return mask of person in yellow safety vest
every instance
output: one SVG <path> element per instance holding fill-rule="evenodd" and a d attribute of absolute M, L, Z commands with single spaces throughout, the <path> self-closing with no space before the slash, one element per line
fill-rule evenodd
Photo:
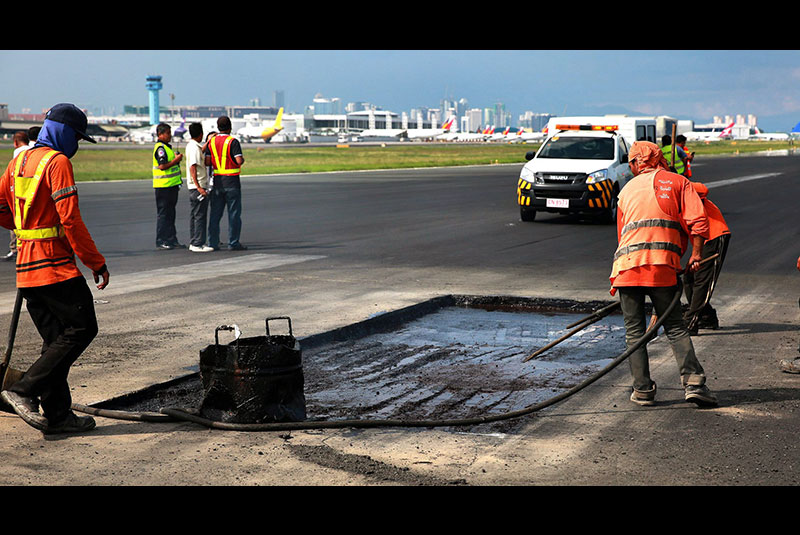
<path fill-rule="evenodd" d="M 153 150 L 153 186 L 155 193 L 157 212 L 156 235 L 156 248 L 167 250 L 184 247 L 178 242 L 175 224 L 176 210 L 178 195 L 182 182 L 180 165 L 183 155 L 175 151 L 170 144 L 172 138 L 171 127 L 165 123 L 160 123 L 156 130 L 158 140 Z"/>
<path fill-rule="evenodd" d="M 670 135 L 664 135 L 662 138 L 662 146 L 661 150 L 671 170 L 676 173 L 682 175 L 684 174 L 686 167 L 687 157 L 683 149 L 676 145 L 675 148 L 675 155 L 673 161 L 673 153 L 672 140 Z"/>

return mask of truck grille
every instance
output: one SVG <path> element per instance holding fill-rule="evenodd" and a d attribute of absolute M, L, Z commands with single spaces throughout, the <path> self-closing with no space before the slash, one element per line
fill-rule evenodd
<path fill-rule="evenodd" d="M 542 180 L 546 184 L 581 184 L 585 182 L 587 175 L 584 173 L 540 173 L 536 173 L 536 178 Z"/>

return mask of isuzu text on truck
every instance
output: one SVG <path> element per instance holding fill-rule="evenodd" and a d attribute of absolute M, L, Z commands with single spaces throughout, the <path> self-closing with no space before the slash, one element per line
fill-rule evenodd
<path fill-rule="evenodd" d="M 616 219 L 617 194 L 632 176 L 628 163 L 628 151 L 631 144 L 640 139 L 656 142 L 656 120 L 652 118 L 642 118 L 618 116 L 602 117 L 563 117 L 551 119 L 547 128 L 548 136 L 538 151 L 526 153 L 527 162 L 521 171 L 517 189 L 521 221 L 534 221 L 537 211 L 568 214 L 573 213 L 586 213 L 598 216 L 606 222 L 613 223 Z"/>

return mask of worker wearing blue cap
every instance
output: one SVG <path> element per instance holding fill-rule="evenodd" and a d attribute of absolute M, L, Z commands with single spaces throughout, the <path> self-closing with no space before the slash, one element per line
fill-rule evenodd
<path fill-rule="evenodd" d="M 18 290 L 27 303 L 27 309 L 43 341 L 41 355 L 20 378 L 1 392 L 2 399 L 28 424 L 46 434 L 88 431 L 96 425 L 90 416 L 77 416 L 71 409 L 71 396 L 67 378 L 71 366 L 97 335 L 98 329 L 92 294 L 75 260 L 76 255 L 92 272 L 98 289 L 103 289 L 109 284 L 109 274 L 104 258 L 98 251 L 82 219 L 78 205 L 78 195 L 70 159 L 77 152 L 79 139 L 96 142 L 87 132 L 87 116 L 73 104 L 57 104 L 48 111 L 35 145 L 12 160 L 0 178 L 0 226 L 15 230 L 18 240 L 16 279 Z"/>

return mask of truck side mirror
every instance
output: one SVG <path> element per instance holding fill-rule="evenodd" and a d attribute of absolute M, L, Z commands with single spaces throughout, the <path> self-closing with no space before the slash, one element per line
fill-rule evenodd
<path fill-rule="evenodd" d="M 535 151 L 528 151 L 525 155 L 525 159 L 529 161 L 533 159 L 535 155 Z"/>

